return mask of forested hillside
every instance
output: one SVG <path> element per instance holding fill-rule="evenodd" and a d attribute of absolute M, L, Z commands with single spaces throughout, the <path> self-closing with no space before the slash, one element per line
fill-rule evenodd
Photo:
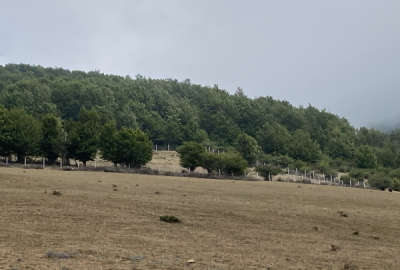
<path fill-rule="evenodd" d="M 188 141 L 193 141 L 206 146 L 223 149 L 236 148 L 251 164 L 258 160 L 283 166 L 288 162 L 297 162 L 295 166 L 302 167 L 313 166 L 327 171 L 331 168 L 349 170 L 354 167 L 374 169 L 379 167 L 384 168 L 398 168 L 400 163 L 400 132 L 396 131 L 386 134 L 373 129 L 362 128 L 358 130 L 352 127 L 347 120 L 325 111 L 321 111 L 312 106 L 298 108 L 285 101 L 274 100 L 272 97 L 248 98 L 240 88 L 232 95 L 216 86 L 209 87 L 193 84 L 188 81 L 150 79 L 139 76 L 135 78 L 108 75 L 96 72 L 71 71 L 59 68 L 45 68 L 38 66 L 8 64 L 0 67 L 0 105 L 9 110 L 17 108 L 22 109 L 36 119 L 42 119 L 46 114 L 55 116 L 66 122 L 77 121 L 82 110 L 96 112 L 102 124 L 115 120 L 117 129 L 124 127 L 132 129 L 138 128 L 146 132 L 154 144 L 178 146 Z"/>

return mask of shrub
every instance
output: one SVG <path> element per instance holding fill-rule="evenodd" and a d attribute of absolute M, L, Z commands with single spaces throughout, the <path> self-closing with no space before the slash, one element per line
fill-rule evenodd
<path fill-rule="evenodd" d="M 384 190 L 388 188 L 393 188 L 393 184 L 394 184 L 393 180 L 390 176 L 382 174 L 374 174 L 369 180 L 369 182 L 370 186 L 381 190 Z"/>
<path fill-rule="evenodd" d="M 247 161 L 238 153 L 236 152 L 225 152 L 221 154 L 220 155 L 220 166 L 225 174 L 242 175 L 245 171 L 248 165 Z"/>
<path fill-rule="evenodd" d="M 169 223 L 181 223 L 180 219 L 176 218 L 178 217 L 172 216 L 164 215 L 166 216 L 160 216 L 160 221 L 166 222 Z"/>

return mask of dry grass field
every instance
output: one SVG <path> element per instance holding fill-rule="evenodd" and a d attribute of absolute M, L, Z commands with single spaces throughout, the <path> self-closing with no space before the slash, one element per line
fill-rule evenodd
<path fill-rule="evenodd" d="M 270 182 L 254 182 L 181 178 L 143 175 L 51 170 L 29 170 L 10 168 L 0 168 L 0 269 L 58 269 L 62 270 L 93 269 L 314 269 L 400 269 L 400 194 L 385 192 L 337 187 Z M 171 224 L 160 221 L 160 215 L 173 215 L 181 219 L 183 223 Z M 61 195 L 53 195 L 53 191 L 60 191 Z M 192 258 L 195 263 L 188 263 Z"/>

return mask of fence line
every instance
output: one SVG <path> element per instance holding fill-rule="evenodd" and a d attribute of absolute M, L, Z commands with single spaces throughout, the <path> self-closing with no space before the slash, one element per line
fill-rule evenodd
<path fill-rule="evenodd" d="M 288 167 L 285 171 L 285 174 L 281 174 L 274 177 L 269 173 L 268 175 L 264 176 L 266 180 L 271 181 L 291 182 L 300 183 L 337 186 L 367 188 L 367 184 L 365 180 L 360 181 L 355 179 L 350 178 L 346 184 L 341 178 L 331 175 L 326 175 L 323 173 L 316 173 L 314 170 L 310 171 L 305 170 L 302 173 L 298 168 L 292 169 Z M 84 170 L 103 170 L 105 171 L 110 169 L 125 170 L 127 169 L 131 172 L 136 172 L 141 173 L 141 170 L 126 168 L 122 166 L 98 166 L 97 160 L 94 160 L 90 166 L 84 167 L 82 163 L 78 161 L 75 161 L 75 165 L 71 165 L 70 159 L 68 163 L 64 158 L 58 158 L 54 165 L 47 165 L 45 157 L 25 158 L 24 159 L 23 163 L 18 163 L 15 156 L 0 157 L 0 166 L 6 167 L 33 168 L 44 168 L 49 167 L 54 169 L 75 170 L 73 169 Z M 246 174 L 238 177 L 230 175 L 224 175 L 220 172 L 213 174 L 201 174 L 201 178 L 224 178 L 248 180 L 255 180 L 257 179 Z M 173 175 L 178 176 L 184 176 L 199 177 L 200 173 L 190 172 L 181 173 L 171 172 L 162 172 L 158 170 L 148 168 L 144 168 L 147 174 Z M 177 147 L 169 145 L 160 148 L 157 144 L 154 151 L 173 151 Z M 220 149 L 215 150 L 210 147 L 209 146 L 208 151 L 216 151 L 219 153 Z M 259 176 L 257 172 L 257 177 Z"/>

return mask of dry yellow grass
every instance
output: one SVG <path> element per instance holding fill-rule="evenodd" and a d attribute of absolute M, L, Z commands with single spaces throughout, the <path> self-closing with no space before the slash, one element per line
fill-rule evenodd
<path fill-rule="evenodd" d="M 394 193 L 326 186 L 306 185 L 272 182 L 246 182 L 226 180 L 213 180 L 110 173 L 46 170 L 26 170 L 0 167 L 0 269 L 208 269 L 347 269 L 400 269 L 400 194 Z M 50 259 L 45 256 L 48 251 L 72 253 L 75 257 L 68 259 Z M 158 217 L 162 215 L 173 215 L 183 220 L 181 224 L 162 223 Z M 63 194 L 57 197 L 50 193 L 56 189 Z M 349 217 L 344 217 L 337 211 L 344 211 Z M 189 259 L 194 259 L 196 263 L 186 264 Z M 138 255 L 133 261 L 126 259 Z M 353 235 L 356 230 L 360 235 Z"/>

